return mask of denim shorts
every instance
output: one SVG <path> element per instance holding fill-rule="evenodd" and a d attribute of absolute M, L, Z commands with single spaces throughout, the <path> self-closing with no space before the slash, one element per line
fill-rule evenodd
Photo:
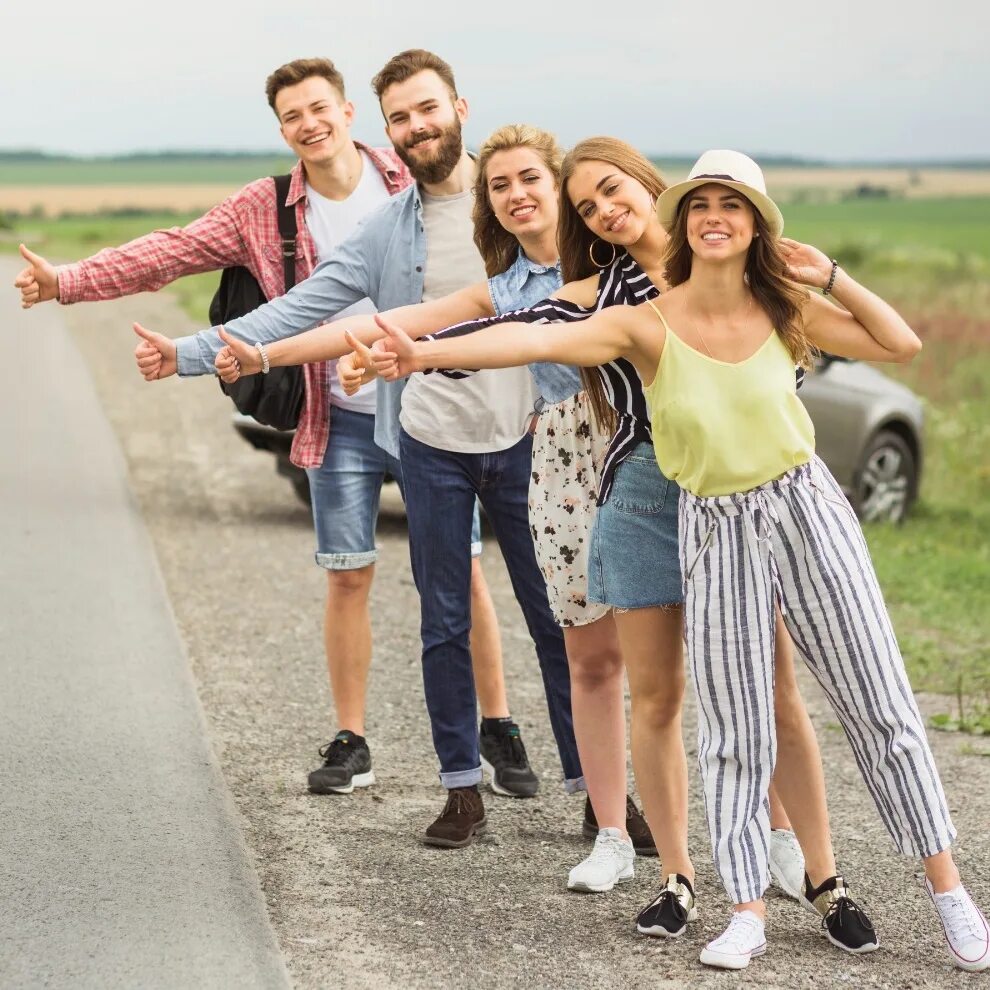
<path fill-rule="evenodd" d="M 315 558 L 317 564 L 328 570 L 353 570 L 375 563 L 378 555 L 375 536 L 381 488 L 387 474 L 401 486 L 400 462 L 374 443 L 374 415 L 332 407 L 330 434 L 322 466 L 307 469 L 317 544 Z M 471 538 L 471 556 L 479 556 L 482 548 L 478 508 L 476 503 Z"/>
<path fill-rule="evenodd" d="M 617 467 L 608 500 L 597 510 L 591 536 L 588 597 L 593 601 L 619 608 L 636 608 L 680 604 L 683 600 L 678 543 L 678 522 L 679 486 L 665 477 L 657 464 L 651 443 L 640 443 Z"/>

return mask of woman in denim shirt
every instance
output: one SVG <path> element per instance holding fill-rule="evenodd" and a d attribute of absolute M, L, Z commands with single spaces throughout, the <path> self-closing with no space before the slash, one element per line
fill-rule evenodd
<path fill-rule="evenodd" d="M 528 502 L 536 555 L 547 584 L 549 602 L 564 635 L 571 677 L 574 728 L 590 799 L 586 801 L 583 832 L 600 846 L 623 848 L 622 877 L 603 875 L 595 854 L 572 871 L 568 883 L 573 889 L 605 891 L 619 879 L 632 878 L 634 850 L 656 856 L 656 848 L 644 819 L 626 793 L 626 742 L 622 659 L 610 607 L 587 601 L 588 550 L 597 497 L 597 469 L 609 439 L 595 429 L 577 368 L 543 363 L 531 366 L 541 412 L 534 419 L 533 472 Z M 475 193 L 474 239 L 486 264 L 488 280 L 439 300 L 393 310 L 388 314 L 419 334 L 483 316 L 501 316 L 535 304 L 560 288 L 562 282 L 556 249 L 557 193 L 562 156 L 553 136 L 529 126 L 509 125 L 493 133 L 480 149 Z M 271 367 L 341 356 L 342 329 L 326 326 L 267 345 Z M 261 370 L 257 350 L 234 341 L 217 358 L 217 368 L 224 380 Z M 346 391 L 356 391 L 366 374 L 357 354 L 341 357 L 337 372 Z M 347 321 L 348 330 L 365 338 L 378 328 L 371 317 Z"/>

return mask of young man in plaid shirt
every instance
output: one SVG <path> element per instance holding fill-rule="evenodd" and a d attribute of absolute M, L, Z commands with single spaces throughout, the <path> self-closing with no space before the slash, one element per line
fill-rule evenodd
<path fill-rule="evenodd" d="M 331 361 L 304 366 L 305 402 L 292 445 L 291 460 L 308 473 L 317 539 L 316 562 L 327 570 L 328 584 L 324 632 L 327 662 L 339 729 L 334 739 L 320 751 L 325 763 L 308 776 L 311 791 L 345 793 L 374 781 L 364 722 L 367 678 L 371 657 L 371 629 L 368 602 L 377 553 L 374 538 L 379 492 L 386 472 L 400 478 L 397 462 L 373 442 L 375 397 L 355 403 L 338 390 Z M 409 171 L 392 148 L 373 150 L 349 136 L 355 108 L 345 97 L 343 77 L 328 59 L 299 59 L 277 69 L 266 81 L 267 100 L 278 119 L 282 136 L 299 160 L 293 169 L 287 203 L 296 206 L 297 231 L 296 280 L 301 281 L 345 239 L 363 217 L 412 183 Z M 21 252 L 28 264 L 15 281 L 25 308 L 54 298 L 63 304 L 106 299 L 157 289 L 185 275 L 238 266 L 251 270 L 269 301 L 285 292 L 274 183 L 268 177 L 251 183 L 184 228 L 155 231 L 117 248 L 107 248 L 87 259 L 57 268 L 22 245 Z M 497 620 L 477 556 L 472 563 L 472 656 L 483 716 L 508 719 Z M 340 315 L 375 311 L 368 300 L 362 300 Z M 472 551 L 480 554 L 480 537 L 475 534 Z"/>

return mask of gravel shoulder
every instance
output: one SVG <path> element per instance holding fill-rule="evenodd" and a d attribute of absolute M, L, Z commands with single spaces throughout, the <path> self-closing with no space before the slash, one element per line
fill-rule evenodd
<path fill-rule="evenodd" d="M 882 950 L 859 960 L 827 947 L 813 918 L 782 897 L 770 897 L 767 954 L 737 976 L 702 970 L 697 953 L 726 921 L 728 904 L 712 870 L 696 775 L 692 774 L 691 839 L 698 869 L 701 921 L 671 946 L 636 935 L 632 920 L 657 887 L 656 861 L 639 860 L 636 880 L 604 896 L 577 896 L 564 890 L 565 871 L 587 853 L 580 832 L 582 800 L 563 795 L 534 654 L 494 541 L 486 540 L 485 563 L 502 626 L 511 705 L 543 784 L 538 799 L 523 802 L 486 795 L 490 825 L 486 837 L 464 852 L 427 849 L 417 837 L 443 804 L 423 699 L 418 654 L 418 603 L 410 575 L 402 513 L 394 493 L 387 494 L 380 529 L 381 553 L 373 599 L 375 642 L 368 725 L 378 784 L 348 797 L 315 797 L 305 790 L 305 777 L 332 728 L 321 635 L 324 576 L 312 562 L 311 520 L 267 456 L 251 450 L 230 428 L 230 406 L 213 381 L 142 382 L 133 369 L 131 320 L 177 335 L 191 326 L 170 296 L 160 294 L 63 310 L 126 455 L 132 486 L 153 539 L 223 772 L 235 799 L 290 976 L 299 988 L 454 987 L 465 983 L 490 987 L 570 988 L 720 986 L 813 987 L 826 983 L 876 987 L 955 987 L 978 978 L 951 969 L 915 864 L 898 857 L 880 825 L 833 715 L 809 677 L 801 679 L 824 753 L 836 849 L 842 872 L 853 880 L 881 935 Z M 933 743 L 959 834 L 958 859 L 976 901 L 990 908 L 990 743 L 935 733 Z M 693 760 L 694 712 L 688 704 L 685 732 Z"/>

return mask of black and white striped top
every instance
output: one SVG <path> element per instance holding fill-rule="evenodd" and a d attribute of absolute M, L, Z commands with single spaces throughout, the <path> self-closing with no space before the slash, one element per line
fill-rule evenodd
<path fill-rule="evenodd" d="M 627 252 L 619 250 L 611 265 L 601 270 L 595 303 L 590 307 L 583 307 L 571 302 L 549 298 L 527 309 L 458 324 L 429 336 L 434 337 L 458 336 L 500 323 L 513 322 L 549 323 L 578 322 L 605 308 L 617 305 L 636 305 L 656 297 L 659 292 L 644 271 Z M 641 381 L 633 365 L 623 358 L 598 367 L 609 403 L 617 413 L 616 429 L 607 449 L 599 485 L 598 505 L 603 504 L 609 496 L 615 469 L 639 442 L 651 442 L 649 418 Z M 443 370 L 442 374 L 458 379 L 471 372 L 464 370 Z"/>

